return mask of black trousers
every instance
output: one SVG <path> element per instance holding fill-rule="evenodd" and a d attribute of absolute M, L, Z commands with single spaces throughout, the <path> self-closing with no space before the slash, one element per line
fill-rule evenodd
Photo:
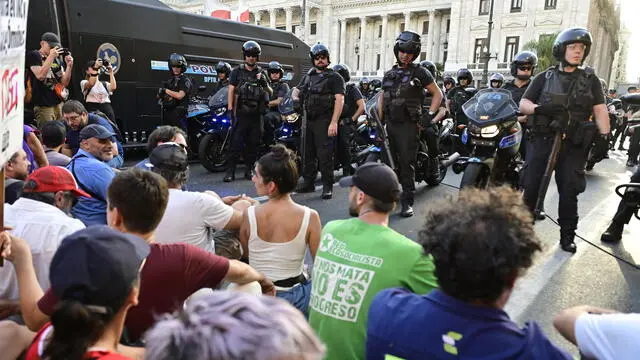
<path fill-rule="evenodd" d="M 440 152 L 439 147 L 439 130 L 436 124 L 431 124 L 430 126 L 426 127 L 422 134 L 424 140 L 427 146 L 428 154 L 430 158 L 434 159 L 438 157 Z"/>
<path fill-rule="evenodd" d="M 628 118 L 625 116 L 621 125 L 616 128 L 615 131 L 613 142 L 614 148 L 619 136 L 620 137 L 621 135 L 620 145 L 618 146 L 622 147 L 625 141 L 626 137 L 626 130 L 628 122 Z"/>
<path fill-rule="evenodd" d="M 387 130 L 389 137 L 391 152 L 396 164 L 398 176 L 403 191 L 401 199 L 403 204 L 413 205 L 415 192 L 415 170 L 419 136 L 417 125 L 413 122 L 395 122 L 391 121 L 387 123 Z"/>
<path fill-rule="evenodd" d="M 634 133 L 631 135 L 630 140 L 630 144 L 628 152 L 629 160 L 635 161 L 636 162 L 638 161 L 638 157 L 640 154 L 640 125 L 634 129 Z"/>
<path fill-rule="evenodd" d="M 281 114 L 277 111 L 269 110 L 263 117 L 263 133 L 262 140 L 265 145 L 270 146 L 275 144 L 275 130 L 280 127 L 281 119 Z"/>
<path fill-rule="evenodd" d="M 314 183 L 318 170 L 320 171 L 323 185 L 328 186 L 332 186 L 334 182 L 334 154 L 336 137 L 328 137 L 328 129 L 330 122 L 330 118 L 307 120 L 305 136 L 304 168 L 303 175 L 306 184 Z"/>
<path fill-rule="evenodd" d="M 575 146 L 564 140 L 558 155 L 555 168 L 555 178 L 559 194 L 558 221 L 561 227 L 561 231 L 573 231 L 577 228 L 578 216 L 578 195 L 586 190 L 585 166 L 587 158 L 587 150 L 582 146 Z M 524 194 L 524 201 L 531 211 L 534 211 L 542 177 L 543 177 L 550 153 L 552 149 L 554 139 L 553 135 L 549 136 L 532 135 L 529 139 L 530 143 L 524 168 L 525 176 L 523 184 L 525 189 Z"/>
<path fill-rule="evenodd" d="M 244 162 L 248 170 L 252 169 L 256 161 L 258 149 L 263 131 L 262 116 L 259 112 L 249 113 L 245 113 L 238 111 L 234 126 L 230 148 L 227 160 L 228 165 L 227 170 L 234 171 L 239 158 L 242 153 Z"/>
<path fill-rule="evenodd" d="M 635 201 L 636 201 L 640 194 L 634 194 L 635 199 L 627 199 L 627 196 L 631 197 L 633 196 L 629 195 L 630 190 L 625 191 L 625 198 L 621 199 L 619 206 L 615 215 L 612 221 L 617 224 L 628 224 L 631 219 L 637 208 L 635 204 L 629 203 Z M 640 168 L 632 175 L 631 180 L 632 183 L 640 183 Z"/>
<path fill-rule="evenodd" d="M 351 140 L 355 132 L 355 125 L 351 118 L 346 118 L 340 119 L 339 128 L 338 130 L 337 153 L 338 160 L 343 169 L 347 168 L 351 165 L 352 161 L 351 154 Z"/>
<path fill-rule="evenodd" d="M 174 107 L 169 109 L 165 108 L 164 109 L 162 123 L 162 125 L 168 125 L 177 126 L 187 131 L 187 125 L 186 120 L 187 110 L 182 107 Z"/>

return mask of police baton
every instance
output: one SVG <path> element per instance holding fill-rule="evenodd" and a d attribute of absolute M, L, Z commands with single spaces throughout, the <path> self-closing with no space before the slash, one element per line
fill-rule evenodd
<path fill-rule="evenodd" d="M 307 113 L 306 106 L 302 103 L 302 114 L 300 134 L 300 150 L 299 148 L 301 159 L 301 173 L 305 175 L 306 160 L 305 162 L 306 150 L 306 140 L 307 118 Z"/>
<path fill-rule="evenodd" d="M 562 145 L 562 141 L 565 134 L 566 129 L 559 129 L 555 136 L 551 152 L 548 159 L 544 174 L 542 178 L 534 211 L 536 219 L 543 212 L 544 201 L 557 160 L 557 157 Z M 566 94 L 552 94 L 550 94 L 552 104 L 567 105 L 568 95 Z M 561 116 L 568 116 L 565 114 Z"/>

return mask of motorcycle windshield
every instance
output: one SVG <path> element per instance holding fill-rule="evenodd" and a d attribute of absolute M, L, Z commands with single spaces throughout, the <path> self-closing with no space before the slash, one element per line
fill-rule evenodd
<path fill-rule="evenodd" d="M 378 92 L 368 100 L 365 104 L 365 113 L 369 119 L 378 118 L 377 108 L 378 102 L 380 98 L 380 92 Z"/>
<path fill-rule="evenodd" d="M 278 110 L 280 114 L 286 116 L 294 113 L 295 111 L 294 105 L 294 101 L 292 97 L 292 90 L 290 90 L 282 100 L 278 106 Z"/>
<path fill-rule="evenodd" d="M 209 107 L 212 109 L 217 109 L 228 106 L 228 86 L 225 86 L 219 90 L 212 96 L 210 97 L 209 102 Z"/>
<path fill-rule="evenodd" d="M 482 126 L 485 126 L 497 123 L 509 118 L 516 116 L 518 112 L 518 106 L 514 101 L 509 91 L 504 89 L 497 89 L 488 88 L 479 90 L 477 94 L 462 106 L 464 112 L 470 120 Z"/>

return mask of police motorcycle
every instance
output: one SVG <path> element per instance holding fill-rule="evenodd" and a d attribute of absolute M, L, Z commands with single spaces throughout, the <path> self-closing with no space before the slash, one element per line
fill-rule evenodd
<path fill-rule="evenodd" d="M 291 89 L 278 105 L 278 111 L 281 117 L 281 121 L 280 126 L 274 131 L 275 142 L 282 144 L 296 153 L 296 162 L 298 166 L 298 169 L 302 169 L 301 164 L 300 144 L 301 134 L 301 116 L 295 102 L 292 97 L 293 88 Z"/>
<path fill-rule="evenodd" d="M 430 186 L 437 186 L 442 182 L 446 175 L 448 167 L 459 159 L 460 153 L 453 151 L 452 144 L 452 136 L 454 132 L 455 125 L 453 119 L 446 117 L 438 127 L 438 144 L 440 152 L 438 155 L 439 174 L 437 178 L 433 178 L 430 174 L 432 175 L 430 157 L 428 154 L 428 147 L 425 139 L 421 135 L 418 148 L 415 177 L 417 182 L 425 181 Z M 429 111 L 426 106 L 424 111 Z"/>
<path fill-rule="evenodd" d="M 463 172 L 460 188 L 471 187 L 485 188 L 489 186 L 507 183 L 516 189 L 518 185 L 518 174 L 522 164 L 519 160 L 519 149 L 523 134 L 523 130 L 517 119 L 518 107 L 507 90 L 487 88 L 481 90 L 461 107 L 469 120 L 468 124 L 462 128 L 461 142 L 470 147 L 470 156 L 460 158 L 452 167 L 455 173 Z"/>
<path fill-rule="evenodd" d="M 226 153 L 230 144 L 232 131 L 231 122 L 231 117 L 227 109 L 228 101 L 228 85 L 219 90 L 207 100 L 206 108 L 210 111 L 206 122 L 202 124 L 199 134 L 200 138 L 197 146 L 199 159 L 202 165 L 210 172 L 217 172 L 225 170 Z"/>

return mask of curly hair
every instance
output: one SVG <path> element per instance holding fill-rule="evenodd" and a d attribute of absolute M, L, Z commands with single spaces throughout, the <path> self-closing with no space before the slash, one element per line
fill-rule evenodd
<path fill-rule="evenodd" d="M 261 296 L 229 291 L 215 291 L 211 295 L 198 299 L 173 316 L 165 315 L 146 335 L 146 359 L 161 360 L 185 360 L 189 359 L 212 360 L 239 360 L 243 359 L 264 360 L 290 359 L 311 360 L 321 360 L 324 354 L 324 347 L 306 321 L 302 313 L 283 300 L 273 297 Z"/>
<path fill-rule="evenodd" d="M 535 233 L 532 216 L 522 200 L 521 194 L 507 187 L 499 187 L 486 190 L 474 189 L 461 190 L 457 200 L 450 198 L 432 207 L 432 211 L 427 214 L 423 229 L 419 233 L 419 241 L 422 245 L 426 254 L 433 256 L 440 288 L 449 295 L 463 301 L 480 300 L 489 303 L 494 302 L 509 285 L 513 278 L 531 266 L 535 253 L 541 250 L 541 244 Z"/>

